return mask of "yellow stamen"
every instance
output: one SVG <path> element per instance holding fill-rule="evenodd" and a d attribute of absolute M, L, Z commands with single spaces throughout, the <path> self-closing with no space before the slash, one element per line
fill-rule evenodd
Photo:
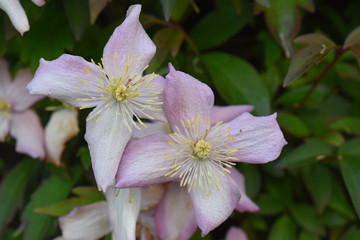
<path fill-rule="evenodd" d="M 210 143 L 203 140 L 203 139 L 199 141 L 198 141 L 195 145 L 193 149 L 193 153 L 195 157 L 202 160 L 208 158 L 210 155 L 211 148 L 211 144 Z"/>

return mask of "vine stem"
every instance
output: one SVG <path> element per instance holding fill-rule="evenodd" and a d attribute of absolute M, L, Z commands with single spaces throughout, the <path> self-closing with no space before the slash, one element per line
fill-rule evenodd
<path fill-rule="evenodd" d="M 348 49 L 343 49 L 342 47 L 338 47 L 336 54 L 334 58 L 326 67 L 321 73 L 317 79 L 313 83 L 311 87 L 303 99 L 300 103 L 298 107 L 300 108 L 304 106 L 306 102 L 309 98 L 316 88 L 321 82 L 333 67 L 335 64 L 340 58 Z"/>

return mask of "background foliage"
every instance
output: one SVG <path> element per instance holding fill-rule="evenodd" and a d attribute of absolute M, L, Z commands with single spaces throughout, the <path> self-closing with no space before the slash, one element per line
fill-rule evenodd
<path fill-rule="evenodd" d="M 13 75 L 20 68 L 30 66 L 35 71 L 41 57 L 50 60 L 57 58 L 64 52 L 99 61 L 105 44 L 116 26 L 122 22 L 129 4 L 139 3 L 143 5 L 141 21 L 158 48 L 156 55 L 147 71 L 164 75 L 168 73 L 167 62 L 172 62 L 177 69 L 187 72 L 211 86 L 216 95 L 216 104 L 251 104 L 255 106 L 254 114 L 263 116 L 278 111 L 278 120 L 288 142 L 278 160 L 262 166 L 238 164 L 238 168 L 245 175 L 248 195 L 262 208 L 258 213 L 235 214 L 205 239 L 222 239 L 230 225 L 243 227 L 250 239 L 289 240 L 296 239 L 305 240 L 329 239 L 360 240 L 359 218 L 360 206 L 360 71 L 356 56 L 360 56 L 360 30 L 355 28 L 360 25 L 360 1 L 290 0 L 186 0 L 101 1 L 104 7 L 103 11 L 92 0 L 48 0 L 42 8 L 37 7 L 28 0 L 22 2 L 28 16 L 31 28 L 22 38 L 14 29 L 5 13 L 0 11 L 0 54 L 10 62 Z M 14 152 L 14 139 L 9 138 L 0 145 L 0 238 L 5 240 L 16 239 L 50 239 L 60 234 L 56 216 L 66 215 L 74 206 L 90 203 L 103 198 L 94 187 L 83 186 L 95 186 L 87 147 L 84 138 L 84 119 L 88 112 L 84 109 L 80 114 L 80 133 L 67 143 L 62 159 L 63 164 L 59 167 Z M 61 104 L 47 98 L 34 106 L 45 126 L 51 113 L 44 108 Z M 201 239 L 198 233 L 193 239 Z"/>

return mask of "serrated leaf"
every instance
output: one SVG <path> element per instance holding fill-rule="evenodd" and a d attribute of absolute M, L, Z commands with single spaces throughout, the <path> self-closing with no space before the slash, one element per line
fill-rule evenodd
<path fill-rule="evenodd" d="M 190 34 L 190 36 L 199 50 L 203 50 L 215 47 L 224 43 L 228 40 L 243 28 L 250 20 L 252 16 L 252 10 L 250 2 L 246 0 L 241 0 L 241 11 L 239 15 L 232 7 L 224 10 L 218 11 L 213 11 L 203 18 L 195 25 Z"/>
<path fill-rule="evenodd" d="M 56 216 L 58 217 L 67 215 L 74 207 L 79 206 L 90 204 L 99 201 L 105 200 L 105 199 L 102 193 L 98 191 L 99 190 L 95 187 L 79 187 L 74 189 L 71 191 L 79 197 L 77 197 L 71 198 L 61 202 L 53 204 L 49 206 L 34 209 L 34 212 L 38 213 L 45 214 L 52 216 Z"/>
<path fill-rule="evenodd" d="M 300 146 L 283 157 L 281 159 L 279 163 L 277 164 L 281 167 L 287 168 L 298 167 L 307 164 L 311 163 L 315 163 L 316 160 L 322 159 L 328 155 L 330 155 L 332 152 L 331 148 L 326 144 L 317 140 L 313 139 L 306 139 L 304 144 Z"/>
<path fill-rule="evenodd" d="M 170 19 L 174 5 L 176 1 L 177 0 L 161 0 L 161 3 L 165 19 L 167 22 Z"/>
<path fill-rule="evenodd" d="M 295 226 L 294 222 L 292 220 L 289 216 L 285 215 L 282 216 L 276 220 L 271 229 L 269 235 L 268 240 L 278 240 L 283 239 L 290 240 L 294 240 L 296 239 Z"/>
<path fill-rule="evenodd" d="M 20 204 L 23 200 L 23 196 L 26 189 L 27 183 L 28 185 L 30 175 L 32 171 L 31 170 L 38 161 L 31 159 L 27 159 L 22 161 L 18 164 L 2 179 L 0 187 L 0 201 L 1 205 L 0 210 L 0 235 L 4 231 L 7 224 L 11 220 Z"/>
<path fill-rule="evenodd" d="M 347 37 L 344 44 L 343 49 L 351 49 L 355 54 L 360 65 L 360 26 L 356 28 L 347 36 Z"/>
<path fill-rule="evenodd" d="M 332 122 L 331 127 L 337 130 L 340 130 L 350 134 L 353 134 L 360 135 L 360 118 L 352 117 L 345 117 L 337 120 L 333 123 Z"/>
<path fill-rule="evenodd" d="M 204 54 L 201 58 L 205 65 L 205 66 L 209 73 L 211 78 L 220 94 L 229 104 L 249 104 L 254 105 L 256 114 L 265 115 L 270 114 L 270 99 L 268 91 L 266 88 L 264 83 L 257 72 L 252 65 L 240 58 L 228 54 L 217 52 Z"/>
<path fill-rule="evenodd" d="M 316 213 L 314 209 L 314 208 L 309 205 L 305 204 L 297 204 L 290 210 L 292 210 L 292 214 L 294 218 L 297 222 L 303 229 L 308 231 L 313 234 L 320 236 L 322 236 L 325 234 L 325 230 L 323 226 L 320 218 Z"/>
<path fill-rule="evenodd" d="M 309 68 L 315 64 L 319 64 L 328 54 L 336 48 L 336 44 L 332 40 L 321 34 L 316 33 L 309 34 L 303 35 L 295 39 L 294 42 L 298 44 L 302 44 L 306 46 L 297 51 L 291 59 L 291 60 L 287 75 L 285 77 L 283 86 L 287 86 L 298 78 L 306 72 Z"/>
<path fill-rule="evenodd" d="M 31 240 L 35 239 L 39 240 L 44 239 L 48 239 L 47 233 L 49 228 L 50 228 L 56 219 L 52 217 L 46 215 L 35 213 L 34 209 L 50 205 L 58 202 L 66 198 L 73 184 L 70 182 L 56 176 L 52 176 L 45 180 L 35 192 L 31 195 L 31 200 L 26 207 L 22 215 L 22 220 L 25 225 L 23 240 Z"/>
<path fill-rule="evenodd" d="M 277 117 L 277 121 L 278 121 L 282 129 L 295 136 L 300 137 L 304 137 L 309 136 L 310 132 L 305 122 L 303 121 L 298 117 L 290 113 L 286 112 L 280 112 Z"/>
<path fill-rule="evenodd" d="M 63 1 L 64 7 L 64 11 L 69 23 L 76 40 L 80 40 L 89 24 L 89 14 L 88 10 L 89 8 L 88 4 L 88 0 L 79 0 L 75 1 L 71 0 L 65 0 Z"/>
<path fill-rule="evenodd" d="M 100 13 L 106 6 L 110 0 L 88 0 L 89 7 L 90 19 L 90 23 L 93 24 L 94 24 L 97 18 Z"/>

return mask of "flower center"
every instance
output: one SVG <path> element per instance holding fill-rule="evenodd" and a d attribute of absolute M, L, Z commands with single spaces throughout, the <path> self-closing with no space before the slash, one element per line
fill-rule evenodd
<path fill-rule="evenodd" d="M 11 109 L 11 105 L 10 104 L 7 100 L 3 99 L 0 99 L 0 112 L 5 112 L 10 110 Z"/>
<path fill-rule="evenodd" d="M 211 148 L 211 144 L 202 139 L 203 140 L 198 141 L 195 145 L 193 149 L 193 153 L 194 157 L 195 157 L 202 160 L 208 158 L 210 156 Z"/>

